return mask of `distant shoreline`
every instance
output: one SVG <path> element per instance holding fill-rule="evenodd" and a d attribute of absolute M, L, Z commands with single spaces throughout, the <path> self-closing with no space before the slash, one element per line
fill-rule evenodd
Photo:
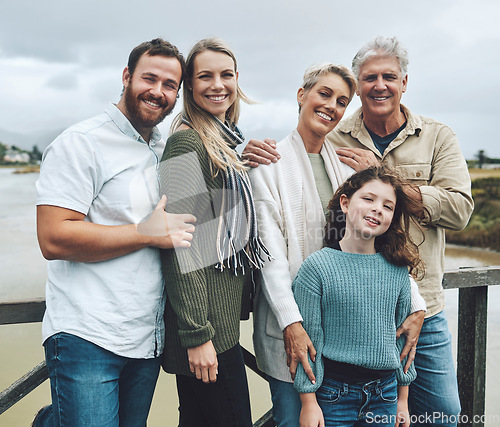
<path fill-rule="evenodd" d="M 16 174 L 31 173 L 39 173 L 40 171 L 40 166 L 38 165 L 30 165 L 18 168 L 17 168 L 12 172 Z"/>
<path fill-rule="evenodd" d="M 16 174 L 31 173 L 39 173 L 40 171 L 40 166 L 38 165 L 0 165 L 0 168 L 5 169 L 13 169 L 12 173 Z"/>
<path fill-rule="evenodd" d="M 451 249 L 465 249 L 469 250 L 476 251 L 486 252 L 494 254 L 500 254 L 500 251 L 495 250 L 491 248 L 482 247 L 478 246 L 474 246 L 463 244 L 450 242 L 446 239 L 446 247 L 448 247 Z"/>

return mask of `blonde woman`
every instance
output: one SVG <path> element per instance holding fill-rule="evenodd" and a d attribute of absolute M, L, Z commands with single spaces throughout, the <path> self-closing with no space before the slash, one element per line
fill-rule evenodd
<path fill-rule="evenodd" d="M 238 87 L 238 74 L 235 56 L 222 40 L 205 38 L 194 45 L 187 59 L 185 83 L 183 91 L 184 109 L 173 123 L 174 132 L 168 140 L 162 160 L 162 184 L 167 195 L 168 211 L 192 212 L 200 226 L 192 241 L 191 247 L 178 251 L 164 251 L 162 257 L 168 302 L 166 306 L 166 345 L 162 366 L 168 372 L 176 374 L 181 426 L 251 426 L 250 406 L 245 368 L 239 341 L 239 323 L 243 305 L 249 305 L 250 270 L 260 268 L 266 251 L 258 237 L 251 189 L 245 166 L 234 149 L 244 139 L 236 124 L 239 117 L 239 101 L 250 102 Z"/>

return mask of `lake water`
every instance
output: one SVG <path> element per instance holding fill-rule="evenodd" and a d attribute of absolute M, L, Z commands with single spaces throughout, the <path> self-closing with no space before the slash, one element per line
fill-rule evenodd
<path fill-rule="evenodd" d="M 38 174 L 12 174 L 12 169 L 0 169 L 0 301 L 9 301 L 43 297 L 46 277 L 46 263 L 41 255 L 36 238 L 35 205 L 35 184 Z M 0 326 L 0 392 L 43 360 L 43 349 L 41 345 L 41 323 L 24 325 Z M 488 329 L 487 394 L 486 415 L 500 414 L 498 410 L 500 374 L 498 363 L 500 359 L 500 287 L 494 285 L 489 292 L 488 317 Z M 173 426 L 177 425 L 177 399 L 174 377 L 161 372 L 148 423 L 148 427 Z M 37 410 L 50 401 L 50 389 L 47 381 L 20 402 L 0 416 L 0 426 L 11 427 L 21 427 L 28 426 Z M 450 246 L 446 250 L 445 269 L 489 265 L 500 265 L 500 253 Z M 265 413 L 271 406 L 267 383 L 249 371 L 249 380 L 253 415 L 255 420 Z M 456 346 L 456 335 L 458 290 L 446 290 L 446 311 Z M 252 351 L 251 335 L 252 331 L 251 321 L 242 322 L 242 345 Z M 487 423 L 491 426 L 500 424 Z"/>

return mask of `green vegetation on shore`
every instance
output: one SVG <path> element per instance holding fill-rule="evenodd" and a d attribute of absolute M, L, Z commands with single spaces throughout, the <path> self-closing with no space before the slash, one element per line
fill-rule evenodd
<path fill-rule="evenodd" d="M 446 234 L 447 242 L 452 243 L 490 249 L 500 251 L 500 169 L 487 170 L 481 169 L 471 169 L 470 173 L 472 181 L 472 193 L 475 205 L 474 211 L 467 227 L 461 231 L 455 231 L 447 230 Z"/>

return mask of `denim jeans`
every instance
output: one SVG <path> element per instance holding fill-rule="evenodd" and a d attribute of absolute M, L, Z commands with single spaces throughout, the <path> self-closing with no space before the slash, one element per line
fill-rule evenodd
<path fill-rule="evenodd" d="M 218 370 L 217 381 L 213 383 L 205 383 L 193 377 L 182 375 L 176 375 L 177 388 L 179 399 L 179 427 L 251 427 L 252 423 L 247 379 L 244 361 L 240 345 L 239 344 L 225 352 L 217 355 L 218 363 Z"/>
<path fill-rule="evenodd" d="M 457 426 L 457 417 L 460 412 L 460 405 L 456 375 L 452 353 L 451 342 L 451 336 L 445 314 L 442 312 L 425 320 L 419 338 L 414 364 L 417 372 L 417 379 L 410 385 L 409 402 L 412 426 L 434 425 Z"/>
<path fill-rule="evenodd" d="M 119 356 L 76 336 L 65 333 L 59 333 L 47 339 L 44 345 L 51 386 L 52 404 L 43 411 L 37 420 L 36 427 L 44 426 L 65 427 L 134 427 L 145 426 L 159 372 L 160 359 L 132 359 Z"/>
<path fill-rule="evenodd" d="M 299 427 L 299 420 L 301 408 L 301 403 L 299 394 L 294 387 L 293 383 L 284 382 L 268 376 L 273 406 L 273 417 L 277 427 Z"/>
<path fill-rule="evenodd" d="M 394 426 L 397 412 L 397 381 L 394 373 L 387 378 L 373 381 L 362 384 L 347 384 L 326 377 L 316 393 L 316 397 L 324 417 L 326 427 L 339 426 Z"/>

